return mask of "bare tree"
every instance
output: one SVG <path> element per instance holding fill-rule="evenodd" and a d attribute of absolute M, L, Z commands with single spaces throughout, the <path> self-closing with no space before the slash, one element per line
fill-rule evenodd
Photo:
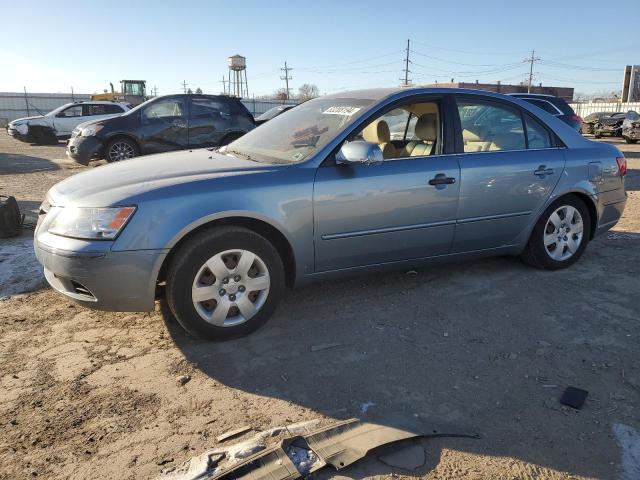
<path fill-rule="evenodd" d="M 198 87 L 195 91 L 196 94 L 201 94 L 203 93 L 202 89 Z"/>
<path fill-rule="evenodd" d="M 274 98 L 278 100 L 286 100 L 288 96 L 286 88 L 279 88 L 274 94 Z"/>
<path fill-rule="evenodd" d="M 298 88 L 298 95 L 299 99 L 303 101 L 311 99 L 319 96 L 319 90 L 316 84 L 304 84 Z"/>

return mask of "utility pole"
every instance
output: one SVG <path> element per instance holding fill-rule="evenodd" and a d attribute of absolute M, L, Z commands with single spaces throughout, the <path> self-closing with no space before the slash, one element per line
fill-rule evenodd
<path fill-rule="evenodd" d="M 186 80 L 183 80 L 182 86 L 183 84 L 183 90 L 186 95 L 187 91 L 187 85 Z"/>
<path fill-rule="evenodd" d="M 287 66 L 287 62 L 285 60 L 284 68 L 279 69 L 285 72 L 285 73 L 284 77 L 280 77 L 281 80 L 285 80 L 286 86 L 286 98 L 288 101 L 290 97 L 289 82 L 293 77 L 289 75 L 289 71 L 293 70 L 292 69 L 292 68 Z"/>
<path fill-rule="evenodd" d="M 408 76 L 410 72 L 409 67 L 410 59 L 409 61 L 410 49 L 410 39 L 408 39 L 407 42 L 405 61 L 404 75 L 404 79 L 399 79 L 404 82 L 403 83 L 404 86 L 408 86 L 410 82 L 409 78 Z"/>
<path fill-rule="evenodd" d="M 153 96 L 156 97 L 157 97 L 157 87 L 155 84 L 152 90 L 153 92 Z"/>
<path fill-rule="evenodd" d="M 224 75 L 223 74 L 221 82 L 219 83 L 223 83 L 223 94 L 226 95 L 227 93 L 226 85 L 227 81 Z"/>
<path fill-rule="evenodd" d="M 26 108 L 27 114 L 27 116 L 30 116 L 29 104 L 27 95 L 26 86 L 24 86 L 24 96 Z"/>
<path fill-rule="evenodd" d="M 74 91 L 73 86 L 71 86 L 71 92 L 72 102 L 75 102 Z"/>
<path fill-rule="evenodd" d="M 527 93 L 531 93 L 532 84 L 533 76 L 533 66 L 535 62 L 541 60 L 541 58 L 537 57 L 535 57 L 535 50 L 532 50 L 531 57 L 529 58 L 525 58 L 522 63 L 530 63 L 530 68 L 529 73 L 528 84 Z"/>

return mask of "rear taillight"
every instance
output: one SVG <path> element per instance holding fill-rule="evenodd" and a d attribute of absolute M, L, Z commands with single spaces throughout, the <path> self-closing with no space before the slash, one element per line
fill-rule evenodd
<path fill-rule="evenodd" d="M 583 120 L 584 119 L 580 116 L 576 114 L 575 113 L 572 117 L 573 120 L 578 122 L 582 122 Z"/>
<path fill-rule="evenodd" d="M 624 157 L 616 157 L 616 160 L 620 174 L 621 177 L 625 176 L 627 172 L 627 165 L 626 158 Z"/>

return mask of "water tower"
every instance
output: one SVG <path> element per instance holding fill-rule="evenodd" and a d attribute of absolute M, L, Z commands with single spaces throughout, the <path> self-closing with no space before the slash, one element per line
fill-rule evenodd
<path fill-rule="evenodd" d="M 248 97 L 248 91 L 246 71 L 246 58 L 237 54 L 228 58 L 229 74 L 229 94 L 238 97 Z"/>

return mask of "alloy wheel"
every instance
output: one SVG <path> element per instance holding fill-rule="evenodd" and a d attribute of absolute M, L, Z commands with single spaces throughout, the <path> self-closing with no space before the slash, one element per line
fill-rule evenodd
<path fill-rule="evenodd" d="M 127 142 L 116 142 L 111 145 L 108 152 L 109 160 L 113 162 L 131 158 L 135 157 L 135 151 L 133 147 Z"/>
<path fill-rule="evenodd" d="M 266 301 L 269 292 L 270 282 L 269 272 L 264 261 L 256 254 L 248 250 L 233 249 L 221 252 L 208 259 L 200 268 L 196 274 L 192 287 L 192 301 L 195 308 L 201 318 L 213 325 L 226 327 L 239 325 L 247 321 L 259 312 Z"/>
<path fill-rule="evenodd" d="M 577 252 L 583 240 L 584 228 L 583 220 L 581 214 L 575 207 L 568 205 L 564 205 L 556 209 L 550 216 L 545 226 L 543 240 L 546 252 L 553 260 L 562 261 L 569 259 Z"/>

